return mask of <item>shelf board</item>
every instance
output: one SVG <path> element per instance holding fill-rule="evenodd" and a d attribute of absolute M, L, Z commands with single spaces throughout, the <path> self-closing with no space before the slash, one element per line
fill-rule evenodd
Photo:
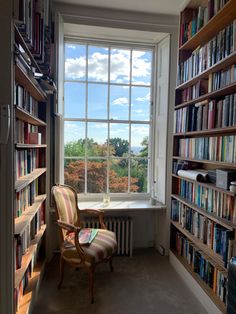
<path fill-rule="evenodd" d="M 222 134 L 228 134 L 235 133 L 236 135 L 236 126 L 230 126 L 232 127 L 219 128 L 215 128 L 204 130 L 196 131 L 192 131 L 181 133 L 174 133 L 173 136 L 178 137 L 195 136 L 207 135 Z"/>
<path fill-rule="evenodd" d="M 15 114 L 16 118 L 18 118 L 24 121 L 37 126 L 46 126 L 46 123 L 38 118 L 30 114 L 29 112 L 22 108 L 18 106 L 15 106 Z"/>
<path fill-rule="evenodd" d="M 42 72 L 40 68 L 34 58 L 26 43 L 25 42 L 25 41 L 22 36 L 17 26 L 18 25 L 14 25 L 15 37 L 16 41 L 19 42 L 19 43 L 23 48 L 31 60 L 32 64 L 37 70 L 39 73 L 43 73 Z"/>
<path fill-rule="evenodd" d="M 173 174 L 172 173 L 172 177 L 185 180 L 186 181 L 196 184 L 200 185 L 201 186 L 215 190 L 219 192 L 223 192 L 223 193 L 234 197 L 235 195 L 236 194 L 228 190 L 224 190 L 221 188 L 216 187 L 216 185 L 212 183 L 205 182 L 201 182 L 189 179 L 190 178 L 187 178 Z"/>
<path fill-rule="evenodd" d="M 46 172 L 46 168 L 38 168 L 34 170 L 34 171 L 27 175 L 22 177 L 18 180 L 15 183 L 15 191 L 18 192 L 24 188 L 40 176 L 44 173 Z"/>
<path fill-rule="evenodd" d="M 15 67 L 15 74 L 16 82 L 23 86 L 31 95 L 34 99 L 38 101 L 45 102 L 47 98 L 47 96 L 38 83 L 32 76 L 32 78 L 20 68 L 20 66 L 16 64 Z"/>
<path fill-rule="evenodd" d="M 35 293 L 37 290 L 41 280 L 44 273 L 45 266 L 45 262 L 38 262 L 36 266 L 35 266 L 32 274 L 23 296 L 21 298 L 19 302 L 19 309 L 17 312 L 17 314 L 26 314 L 29 312 L 29 308 L 30 306 Z"/>
<path fill-rule="evenodd" d="M 198 81 L 202 79 L 207 78 L 210 73 L 219 71 L 235 63 L 236 63 L 236 52 L 233 52 L 228 56 L 199 74 L 187 81 L 183 83 L 182 83 L 176 87 L 176 90 L 180 90 L 185 89 L 185 88 L 195 84 Z"/>
<path fill-rule="evenodd" d="M 236 169 L 236 163 L 229 163 L 217 161 L 204 160 L 200 160 L 188 158 L 176 156 L 173 156 L 172 159 L 181 160 L 183 160 L 193 162 L 207 164 L 215 165 L 221 167 L 226 167 L 234 169 Z"/>
<path fill-rule="evenodd" d="M 21 268 L 16 270 L 15 275 L 15 287 L 16 289 L 19 285 L 31 261 L 33 256 L 36 251 L 39 244 L 44 234 L 46 229 L 46 225 L 42 225 L 41 228 L 34 238 L 31 242 L 29 248 L 28 248 L 26 253 L 23 255 L 22 260 L 22 264 Z"/>
<path fill-rule="evenodd" d="M 200 96 L 194 99 L 187 101 L 175 106 L 175 110 L 176 110 L 180 108 L 186 107 L 193 104 L 203 101 L 203 100 L 212 99 L 219 97 L 224 96 L 231 93 L 235 93 L 236 91 L 236 82 L 233 83 L 219 89 L 205 94 Z"/>
<path fill-rule="evenodd" d="M 192 242 L 201 250 L 206 254 L 209 258 L 214 260 L 216 264 L 220 266 L 224 271 L 228 271 L 227 270 L 224 266 L 224 263 L 222 257 L 217 253 L 216 253 L 212 250 L 205 244 L 199 239 L 193 235 L 187 230 L 182 227 L 178 222 L 174 221 L 171 220 L 172 225 L 174 226 L 183 234 Z"/>
<path fill-rule="evenodd" d="M 198 274 L 194 272 L 192 268 L 183 257 L 179 255 L 172 249 L 171 250 L 171 251 L 174 255 L 191 275 L 210 298 L 211 299 L 212 299 L 215 304 L 219 309 L 222 313 L 226 313 L 226 306 L 221 300 L 213 291 L 201 278 Z"/>
<path fill-rule="evenodd" d="M 19 235 L 22 234 L 26 227 L 31 221 L 35 215 L 46 198 L 46 194 L 36 196 L 34 204 L 24 211 L 20 217 L 15 218 L 15 229 L 14 233 L 15 235 Z"/>
<path fill-rule="evenodd" d="M 233 223 L 225 219 L 219 217 L 215 214 L 214 213 L 210 213 L 194 204 L 190 202 L 184 198 L 178 195 L 172 194 L 171 197 L 177 200 L 183 204 L 191 208 L 195 211 L 206 217 L 229 230 L 233 230 L 232 231 L 236 229 L 236 225 Z"/>
<path fill-rule="evenodd" d="M 235 0 L 230 0 L 232 1 L 227 2 L 221 10 L 214 16 L 209 20 L 207 24 L 200 29 L 196 34 L 180 47 L 179 50 L 193 50 L 199 46 L 199 44 L 203 45 L 210 41 L 211 39 L 219 33 L 219 31 L 223 29 L 235 19 L 236 19 L 236 4 Z"/>
<path fill-rule="evenodd" d="M 16 148 L 20 149 L 24 149 L 37 148 L 46 148 L 47 146 L 47 144 L 28 144 L 16 143 Z"/>

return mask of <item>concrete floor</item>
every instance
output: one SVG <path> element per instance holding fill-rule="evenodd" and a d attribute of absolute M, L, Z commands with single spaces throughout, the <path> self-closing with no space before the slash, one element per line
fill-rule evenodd
<path fill-rule="evenodd" d="M 133 257 L 114 257 L 114 273 L 110 273 L 108 265 L 102 264 L 98 266 L 95 276 L 95 303 L 90 305 L 88 297 L 88 288 L 87 273 L 81 270 L 76 270 L 69 267 L 66 268 L 65 277 L 61 290 L 56 289 L 59 276 L 58 271 L 58 255 L 53 259 L 47 267 L 45 275 L 41 285 L 37 301 L 33 310 L 33 314 L 51 314 L 55 313 L 60 314 L 72 314 L 76 313 L 91 314 L 169 314 L 205 314 L 206 312 L 199 302 L 192 294 L 176 272 L 171 266 L 167 257 L 162 257 L 153 249 L 136 250 Z"/>

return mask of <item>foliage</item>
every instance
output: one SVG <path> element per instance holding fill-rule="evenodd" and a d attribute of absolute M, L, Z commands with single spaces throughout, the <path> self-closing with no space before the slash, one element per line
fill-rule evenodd
<path fill-rule="evenodd" d="M 113 146 L 115 152 L 114 153 L 114 154 L 116 157 L 120 157 L 124 156 L 125 153 L 128 153 L 129 149 L 129 142 L 126 140 L 119 138 L 115 137 L 117 138 L 111 138 L 109 141 L 110 145 Z"/>

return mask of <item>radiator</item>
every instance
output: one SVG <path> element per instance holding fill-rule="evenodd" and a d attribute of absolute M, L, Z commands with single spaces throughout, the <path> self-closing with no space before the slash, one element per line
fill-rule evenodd
<path fill-rule="evenodd" d="M 106 226 L 108 230 L 110 230 L 116 233 L 118 247 L 117 248 L 117 255 L 128 255 L 131 257 L 133 253 L 133 222 L 131 218 L 129 217 L 105 217 L 104 220 Z M 100 228 L 99 223 L 97 219 L 93 217 L 88 217 L 90 218 L 83 218 L 82 223 L 84 228 Z"/>

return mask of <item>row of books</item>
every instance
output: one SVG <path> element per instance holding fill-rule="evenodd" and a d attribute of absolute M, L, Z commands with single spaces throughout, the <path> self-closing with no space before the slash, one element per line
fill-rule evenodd
<path fill-rule="evenodd" d="M 233 195 L 228 195 L 224 193 L 208 187 L 205 187 L 199 184 L 190 182 L 182 179 L 177 182 L 176 188 L 176 193 L 185 199 L 189 202 L 204 210 L 209 213 L 213 213 L 217 215 L 217 217 L 226 219 L 232 222 L 236 223 L 236 199 Z"/>
<path fill-rule="evenodd" d="M 25 149 L 23 150 L 17 150 L 16 153 L 16 180 L 17 180 L 21 177 L 31 173 L 34 169 L 39 168 L 39 153 L 38 149 Z"/>
<path fill-rule="evenodd" d="M 228 26 L 223 30 L 219 32 L 217 36 L 216 36 L 210 41 L 202 47 L 198 47 L 194 50 L 189 58 L 179 63 L 178 74 L 178 85 L 179 85 L 193 78 L 231 54 L 236 50 L 236 20 Z"/>
<path fill-rule="evenodd" d="M 208 218 L 200 214 L 196 211 L 180 202 L 175 199 L 172 199 L 172 204 L 171 219 L 179 223 L 183 229 L 187 230 L 193 235 L 197 238 L 201 240 L 208 248 L 221 255 L 222 259 L 224 263 L 224 267 L 227 268 L 228 263 L 232 255 L 231 246 L 229 240 L 233 241 L 234 234 L 233 231 L 227 229 L 214 222 Z"/>
<path fill-rule="evenodd" d="M 30 279 L 32 275 L 32 261 L 31 261 L 24 274 L 23 278 L 20 283 L 19 286 L 14 289 L 14 300 L 15 312 L 18 312 L 20 309 L 20 302 L 27 287 L 29 283 Z"/>
<path fill-rule="evenodd" d="M 201 6 L 191 9 L 187 9 L 182 13 L 182 17 L 180 27 L 180 38 L 179 40 L 180 46 L 184 44 L 186 42 L 193 36 L 212 18 L 225 4 L 229 0 L 208 0 L 208 2 L 207 6 Z M 186 22 L 186 17 L 188 17 L 188 19 Z"/>
<path fill-rule="evenodd" d="M 236 163 L 236 135 L 227 135 L 229 136 L 205 137 L 191 138 L 187 138 L 179 139 L 178 153 L 180 157 L 188 158 L 198 160 L 206 160 L 222 162 L 231 163 Z"/>
<path fill-rule="evenodd" d="M 26 187 L 18 192 L 16 192 L 15 214 L 15 219 L 16 217 L 20 217 L 30 206 L 32 206 L 35 201 L 35 198 L 38 194 L 38 179 L 36 179 Z"/>
<path fill-rule="evenodd" d="M 40 230 L 45 218 L 45 205 L 44 202 L 36 213 L 31 221 L 26 227 L 21 234 L 15 234 L 14 240 L 15 250 L 15 270 L 21 268 L 23 255 L 24 255 L 29 247 L 31 242 L 39 231 Z"/>
<path fill-rule="evenodd" d="M 180 133 L 205 130 L 209 129 L 230 127 L 236 125 L 236 93 L 227 95 L 219 100 L 211 100 L 208 104 L 207 100 L 197 103 L 187 107 L 180 108 L 174 112 L 174 133 Z"/>
<path fill-rule="evenodd" d="M 29 144 L 34 144 L 34 140 L 35 134 L 42 134 L 37 131 L 39 130 L 38 126 L 33 125 L 23 121 L 24 120 L 16 119 L 15 128 L 16 132 L 16 137 L 15 139 L 16 143 Z"/>
<path fill-rule="evenodd" d="M 236 64 L 233 65 L 223 70 L 216 72 L 212 73 L 209 75 L 208 86 L 208 91 L 211 92 L 227 86 L 235 82 L 236 82 Z"/>
<path fill-rule="evenodd" d="M 180 97 L 177 96 L 178 102 L 179 103 L 183 103 L 197 98 L 207 93 L 208 91 L 208 80 L 199 80 L 197 83 L 188 87 L 183 89 L 177 92 L 180 93 Z"/>
<path fill-rule="evenodd" d="M 38 117 L 38 101 L 35 100 L 26 89 L 22 88 L 24 87 L 18 84 L 15 84 L 14 95 L 14 104 L 19 107 L 22 108 L 28 112 L 32 115 L 36 117 Z"/>
<path fill-rule="evenodd" d="M 198 274 L 203 281 L 212 289 L 213 293 L 217 295 L 221 300 L 222 302 L 226 303 L 227 291 L 227 272 L 223 269 L 217 265 L 216 265 L 214 261 L 207 256 L 198 248 L 182 234 L 179 232 L 175 232 L 175 250 L 177 254 L 183 257 L 191 267 L 194 272 Z"/>

